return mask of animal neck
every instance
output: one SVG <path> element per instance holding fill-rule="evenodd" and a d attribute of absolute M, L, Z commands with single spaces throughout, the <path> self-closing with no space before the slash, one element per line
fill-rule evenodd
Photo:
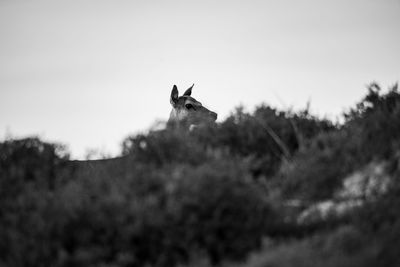
<path fill-rule="evenodd" d="M 193 130 L 198 125 L 191 123 L 189 123 L 186 118 L 184 112 L 186 111 L 182 111 L 178 109 L 173 108 L 170 113 L 170 116 L 168 122 L 168 123 L 171 127 L 172 125 L 180 127 L 184 126 L 186 129 L 186 126 L 189 130 Z"/>
<path fill-rule="evenodd" d="M 170 116 L 168 122 L 175 122 L 179 120 L 178 118 L 178 114 L 177 110 L 173 108 L 170 113 Z"/>

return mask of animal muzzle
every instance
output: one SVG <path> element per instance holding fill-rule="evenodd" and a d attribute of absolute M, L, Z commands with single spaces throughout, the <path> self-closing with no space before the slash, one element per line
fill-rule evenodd
<path fill-rule="evenodd" d="M 216 121 L 217 117 L 217 113 L 214 112 L 207 109 L 203 107 L 202 106 L 201 110 L 198 110 L 198 112 L 194 114 L 194 121 L 196 121 L 196 123 L 208 122 L 212 122 Z"/>
<path fill-rule="evenodd" d="M 212 121 L 216 121 L 217 119 L 217 113 L 210 111 L 209 112 L 209 116 Z"/>

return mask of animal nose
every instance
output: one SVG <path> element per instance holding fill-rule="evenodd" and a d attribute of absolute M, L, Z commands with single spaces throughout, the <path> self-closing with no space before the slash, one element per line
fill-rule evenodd
<path fill-rule="evenodd" d="M 213 112 L 210 112 L 210 114 L 211 118 L 215 121 L 217 118 L 217 113 Z"/>

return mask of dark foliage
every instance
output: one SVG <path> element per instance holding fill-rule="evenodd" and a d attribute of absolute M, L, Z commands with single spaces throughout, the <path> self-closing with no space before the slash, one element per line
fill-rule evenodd
<path fill-rule="evenodd" d="M 66 162 L 68 155 L 63 146 L 57 144 L 43 143 L 37 137 L 0 143 L 0 250 L 2 254 L 1 260 L 11 266 L 30 266 L 49 265 L 56 252 L 50 230 L 52 226 L 53 213 L 49 209 L 54 199 L 53 195 L 57 185 L 56 170 Z"/>
<path fill-rule="evenodd" d="M 129 137 L 124 140 L 121 158 L 92 161 L 69 161 L 65 148 L 58 144 L 47 143 L 35 138 L 0 142 L 0 266 L 171 266 L 193 263 L 193 259 L 205 258 L 213 265 L 242 260 L 262 246 L 262 241 L 267 235 L 278 243 L 263 248 L 258 264 L 246 263 L 254 266 L 399 266 L 396 248 L 400 245 L 399 189 L 400 113 L 400 97 L 396 86 L 384 95 L 376 84 L 371 84 L 367 95 L 356 107 L 345 114 L 345 122 L 340 126 L 310 115 L 307 110 L 295 113 L 280 111 L 264 105 L 257 107 L 253 113 L 247 113 L 240 107 L 223 122 L 189 131 L 170 125 L 164 130 Z M 392 178 L 390 190 L 363 205 L 345 219 L 336 220 L 330 219 L 322 224 L 304 226 L 289 218 L 295 218 L 296 212 L 284 208 L 286 200 L 298 198 L 308 203 L 331 198 L 348 175 L 372 161 L 386 161 Z M 288 242 L 288 238 L 302 239 Z"/>
<path fill-rule="evenodd" d="M 104 264 L 120 266 L 142 266 L 148 264 L 156 266 L 173 266 L 178 263 L 188 261 L 193 253 L 200 253 L 208 256 L 211 262 L 217 263 L 224 259 L 241 259 L 250 251 L 259 247 L 266 225 L 274 219 L 274 210 L 265 198 L 265 193 L 251 178 L 244 160 L 219 153 L 193 141 L 187 134 L 171 131 L 148 134 L 147 146 L 143 146 L 132 155 L 109 162 L 65 162 L 65 158 L 56 153 L 57 145 L 44 143 L 36 139 L 9 141 L 1 145 L 7 148 L 2 155 L 2 188 L 0 230 L 1 261 L 7 266 L 96 266 Z M 167 151 L 176 140 L 180 140 L 177 154 Z M 20 143 L 25 143 L 26 152 L 21 152 Z M 106 164 L 110 167 L 101 169 L 95 166 Z M 60 181 L 50 186 L 47 181 Z M 116 166 L 125 168 L 116 172 Z M 64 179 L 69 174 L 70 180 Z"/>
<path fill-rule="evenodd" d="M 345 114 L 346 122 L 338 129 L 327 132 L 322 132 L 314 138 L 309 140 L 304 148 L 298 151 L 291 162 L 281 166 L 281 172 L 278 177 L 281 189 L 286 196 L 293 196 L 308 200 L 320 200 L 330 198 L 342 183 L 344 177 L 373 160 L 382 160 L 392 158 L 400 148 L 400 95 L 397 89 L 397 85 L 390 89 L 388 93 L 383 95 L 379 94 L 380 88 L 375 84 L 371 84 L 368 89 L 368 94 L 361 102 L 357 104 L 356 108 Z"/>
<path fill-rule="evenodd" d="M 254 176 L 261 176 L 268 177 L 273 175 L 278 169 L 282 160 L 290 158 L 306 141 L 312 138 L 321 132 L 329 131 L 335 128 L 333 124 L 327 120 L 321 120 L 309 114 L 307 110 L 292 114 L 288 112 L 279 111 L 268 106 L 261 105 L 251 114 L 244 112 L 243 108 L 239 108 L 223 122 L 213 129 L 211 134 L 209 128 L 203 128 L 196 132 L 200 141 L 215 147 L 224 148 L 231 153 L 243 157 L 247 157 L 251 159 L 251 169 Z"/>
<path fill-rule="evenodd" d="M 388 191 L 373 201 L 369 201 L 352 216 L 352 221 L 353 225 L 362 231 L 366 236 L 370 236 L 376 246 L 376 257 L 377 265 L 382 266 L 400 266 L 400 259 L 398 255 L 398 248 L 400 245 L 400 183 L 400 154 L 396 154 L 391 160 L 391 174 L 393 178 L 391 185 Z"/>

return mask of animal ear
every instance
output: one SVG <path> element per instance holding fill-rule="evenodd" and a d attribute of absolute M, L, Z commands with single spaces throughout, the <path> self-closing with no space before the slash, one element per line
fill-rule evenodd
<path fill-rule="evenodd" d="M 192 87 L 193 89 L 194 83 L 192 86 L 185 91 L 183 95 L 190 96 L 192 92 Z"/>
<path fill-rule="evenodd" d="M 171 105 L 175 105 L 178 101 L 178 90 L 176 85 L 174 85 L 172 90 L 171 92 L 170 101 Z"/>

